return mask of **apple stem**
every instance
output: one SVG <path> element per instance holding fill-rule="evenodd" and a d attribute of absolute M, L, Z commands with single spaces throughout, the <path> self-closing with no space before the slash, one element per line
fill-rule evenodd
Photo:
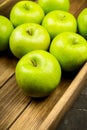
<path fill-rule="evenodd" d="M 32 31 L 28 29 L 26 32 L 30 35 L 32 35 Z"/>
<path fill-rule="evenodd" d="M 37 67 L 37 63 L 35 59 L 32 59 L 31 61 L 34 67 Z"/>
<path fill-rule="evenodd" d="M 29 10 L 29 7 L 25 2 L 24 7 L 26 10 Z"/>
<path fill-rule="evenodd" d="M 65 15 L 61 17 L 61 22 L 66 16 Z"/>

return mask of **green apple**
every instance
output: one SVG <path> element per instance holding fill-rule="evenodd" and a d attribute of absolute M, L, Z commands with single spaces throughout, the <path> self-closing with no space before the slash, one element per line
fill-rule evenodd
<path fill-rule="evenodd" d="M 48 50 L 50 43 L 50 38 L 49 34 L 46 29 L 42 26 L 38 24 L 34 23 L 26 23 L 24 24 L 23 24 L 15 28 L 10 37 L 9 44 L 11 52 L 18 58 L 20 58 L 27 53 L 33 50 L 39 50 L 37 49 L 44 50 Z"/>
<path fill-rule="evenodd" d="M 18 85 L 24 92 L 28 93 L 29 96 L 34 97 L 44 97 L 49 95 L 58 85 L 61 79 L 61 68 L 56 58 L 48 52 L 43 50 L 35 50 L 33 51 L 28 53 L 21 58 L 17 64 L 15 73 L 16 77 L 16 82 L 17 80 Z"/>
<path fill-rule="evenodd" d="M 37 1 L 40 6 L 41 6 L 45 13 L 47 13 L 54 10 L 60 10 L 69 11 L 70 5 L 70 1 L 68 0 L 39 0 Z"/>
<path fill-rule="evenodd" d="M 0 15 L 0 52 L 3 51 L 7 50 L 9 46 L 8 47 L 9 42 L 9 38 L 13 30 L 14 29 L 12 24 L 8 18 L 4 16 Z"/>
<path fill-rule="evenodd" d="M 42 22 L 42 25 L 46 28 L 49 33 L 51 38 L 53 39 L 56 35 L 62 32 L 71 31 L 72 32 L 76 32 L 77 30 L 77 22 L 75 17 L 70 13 L 65 11 L 55 10 L 50 12 L 44 17 L 44 18 Z"/>
<path fill-rule="evenodd" d="M 76 33 L 72 32 L 64 32 L 60 34 L 55 37 L 52 42 L 49 50 L 51 54 L 52 54 L 56 57 L 60 64 L 62 69 L 65 71 L 76 71 L 82 67 L 82 66 L 87 60 L 87 42 L 85 38 L 84 38 L 80 35 Z"/>
<path fill-rule="evenodd" d="M 44 16 L 44 12 L 42 8 L 36 3 L 32 1 L 19 1 L 21 2 L 17 2 L 13 7 L 10 13 L 10 19 L 15 27 L 19 25 L 24 23 L 28 23 L 31 22 L 40 24 Z"/>
<path fill-rule="evenodd" d="M 77 18 L 77 22 L 78 28 L 79 33 L 85 38 L 87 39 L 87 8 L 84 8 L 79 14 Z"/>

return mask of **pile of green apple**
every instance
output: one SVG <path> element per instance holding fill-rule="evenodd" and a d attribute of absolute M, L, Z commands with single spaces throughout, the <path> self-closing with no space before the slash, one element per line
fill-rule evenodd
<path fill-rule="evenodd" d="M 72 72 L 77 70 L 81 68 L 83 64 L 87 61 L 87 8 L 85 8 L 81 11 L 76 19 L 74 15 L 69 12 L 70 6 L 70 1 L 68 0 L 38 0 L 37 3 L 34 1 L 30 1 L 26 0 L 28 1 L 21 1 L 16 3 L 12 8 L 10 12 L 9 19 L 4 16 L 0 15 L 0 52 L 10 49 L 14 56 L 18 58 L 19 60 L 17 64 L 15 72 L 16 80 L 19 86 L 27 93 L 32 97 L 42 97 L 47 96 L 57 87 L 61 80 L 62 72 L 62 70 L 68 72 Z"/>

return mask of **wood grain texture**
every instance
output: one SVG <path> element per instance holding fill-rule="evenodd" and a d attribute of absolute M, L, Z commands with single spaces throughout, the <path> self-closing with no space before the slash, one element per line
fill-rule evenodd
<path fill-rule="evenodd" d="M 14 74 L 15 68 L 17 61 L 18 60 L 14 60 L 16 59 L 12 57 L 11 54 L 5 53 L 5 56 L 4 54 L 0 54 L 0 88 L 4 85 L 5 81 L 6 83 L 8 79 Z"/>
<path fill-rule="evenodd" d="M 77 18 L 78 15 L 83 8 L 87 7 L 87 0 L 70 0 L 71 5 L 70 8 L 70 12 Z"/>
<path fill-rule="evenodd" d="M 59 85 L 53 93 L 52 91 L 52 94 L 45 98 L 41 99 L 35 99 L 31 98 L 23 93 L 23 92 L 18 86 L 15 79 L 15 68 L 17 63 L 17 59 L 12 55 L 7 53 L 5 54 L 0 54 L 0 129 L 3 130 L 8 130 L 6 129 L 15 130 L 55 130 L 56 124 L 57 126 L 59 122 L 64 115 L 70 108 L 77 97 L 80 93 L 85 84 L 87 84 L 87 63 L 85 63 L 83 67 L 81 69 L 77 74 L 72 76 L 68 76 L 64 75 Z M 71 3 L 70 12 L 76 16 L 74 17 L 77 17 L 79 13 L 83 8 L 87 7 L 87 0 L 70 0 Z M 14 0 L 0 0 L 0 14 L 2 14 L 9 17 L 9 13 L 12 7 L 18 0 L 12 1 Z"/>
<path fill-rule="evenodd" d="M 21 0 L 0 0 L 0 14 L 5 16 L 8 17 L 9 17 L 10 11 L 13 6 L 13 5 L 17 2 Z"/>
<path fill-rule="evenodd" d="M 17 86 L 14 75 L 13 77 L 9 79 L 9 81 L 4 85 L 5 86 L 1 88 L 0 93 L 0 130 L 4 130 L 8 128 L 16 119 L 24 110 L 28 105 L 30 103 L 31 99 L 31 98 L 27 96 L 22 92 L 21 91 Z"/>

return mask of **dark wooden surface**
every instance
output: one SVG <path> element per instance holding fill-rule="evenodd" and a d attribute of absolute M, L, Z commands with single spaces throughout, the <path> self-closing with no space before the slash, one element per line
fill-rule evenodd
<path fill-rule="evenodd" d="M 84 87 L 83 91 L 81 93 L 77 99 L 72 107 L 65 115 L 61 121 L 58 125 L 56 129 L 57 130 L 87 130 L 87 83 Z"/>

